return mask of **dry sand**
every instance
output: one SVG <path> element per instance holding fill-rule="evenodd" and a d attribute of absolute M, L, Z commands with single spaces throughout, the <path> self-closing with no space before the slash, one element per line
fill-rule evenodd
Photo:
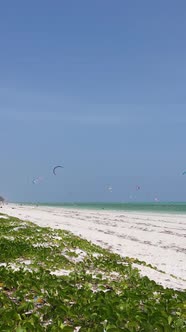
<path fill-rule="evenodd" d="M 23 220 L 28 220 L 33 222 L 40 226 L 67 230 L 92 242 L 110 250 L 124 257 L 136 258 L 156 267 L 159 271 L 157 271 L 149 267 L 134 264 L 141 272 L 142 275 L 146 275 L 151 279 L 164 286 L 180 290 L 186 290 L 186 215 L 176 214 L 167 214 L 118 211 L 103 211 L 53 207 L 17 205 L 10 204 L 2 206 L 0 212 L 17 217 Z"/>

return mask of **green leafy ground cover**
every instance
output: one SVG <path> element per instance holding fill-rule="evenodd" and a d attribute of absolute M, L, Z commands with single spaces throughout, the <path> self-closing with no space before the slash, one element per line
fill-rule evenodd
<path fill-rule="evenodd" d="M 186 293 L 163 288 L 146 277 L 140 277 L 138 270 L 132 267 L 132 260 L 128 258 L 124 259 L 84 240 L 66 231 L 39 227 L 34 224 L 10 217 L 6 219 L 0 216 L 0 331 L 14 331 L 18 332 L 31 331 L 67 331 L 93 332 L 140 331 L 148 332 L 161 331 L 186 331 Z"/>

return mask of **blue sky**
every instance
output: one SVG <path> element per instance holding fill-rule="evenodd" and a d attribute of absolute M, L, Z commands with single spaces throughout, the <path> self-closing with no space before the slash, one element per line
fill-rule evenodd
<path fill-rule="evenodd" d="M 19 0 L 14 3 L 8 1 L 1 4 L 0 17 L 1 45 L 0 70 L 0 136 L 1 142 L 0 193 L 11 201 L 104 201 L 153 200 L 156 196 L 161 200 L 186 200 L 186 178 L 180 175 L 186 168 L 186 156 L 185 152 L 186 132 L 185 88 L 186 84 L 186 47 L 185 42 L 186 20 L 186 5 L 184 1 L 162 1 L 151 2 L 147 1 L 84 1 L 33 1 L 28 3 Z M 63 164 L 64 168 L 56 177 L 52 176 L 51 169 L 56 164 Z M 32 178 L 43 175 L 44 180 L 41 184 L 32 185 Z M 110 194 L 105 188 L 110 183 L 114 191 Z M 141 184 L 141 190 L 137 193 L 135 189 L 136 184 Z"/>

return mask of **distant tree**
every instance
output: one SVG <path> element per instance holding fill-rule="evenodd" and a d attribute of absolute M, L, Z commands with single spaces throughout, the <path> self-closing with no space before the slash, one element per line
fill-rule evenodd
<path fill-rule="evenodd" d="M 0 197 L 0 203 L 4 203 L 5 201 L 5 200 L 1 195 Z"/>

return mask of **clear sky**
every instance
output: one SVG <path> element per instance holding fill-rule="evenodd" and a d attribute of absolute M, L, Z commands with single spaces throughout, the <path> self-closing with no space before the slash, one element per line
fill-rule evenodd
<path fill-rule="evenodd" d="M 182 0 L 178 2 L 171 0 L 160 1 L 86 0 L 73 1 L 69 0 L 11 1 L 1 2 L 0 11 L 0 136 L 1 141 L 0 164 L 0 194 L 12 201 L 148 201 L 156 197 L 163 201 L 177 200 L 186 201 L 186 177 L 181 175 L 186 168 L 186 45 L 185 41 L 186 21 L 186 2 Z M 65 168 L 59 171 L 56 177 L 52 175 L 52 167 L 57 164 L 62 164 Z M 41 176 L 45 179 L 40 184 L 32 185 L 32 178 Z M 113 186 L 112 194 L 106 189 L 107 184 Z M 136 183 L 142 187 L 136 193 Z"/>

